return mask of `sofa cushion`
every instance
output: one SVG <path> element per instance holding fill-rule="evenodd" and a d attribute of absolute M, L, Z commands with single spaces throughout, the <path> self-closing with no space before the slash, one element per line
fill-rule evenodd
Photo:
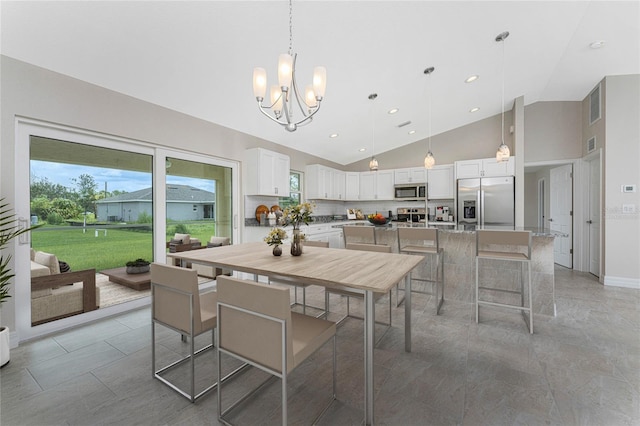
<path fill-rule="evenodd" d="M 190 244 L 190 234 L 182 234 L 176 233 L 173 238 L 175 240 L 182 240 L 182 243 L 185 244 Z"/>
<path fill-rule="evenodd" d="M 49 268 L 33 261 L 31 261 L 31 278 L 50 275 L 50 272 Z M 36 290 L 31 292 L 31 298 L 33 299 L 52 295 L 52 288 L 44 288 L 46 289 Z"/>
<path fill-rule="evenodd" d="M 220 237 L 212 236 L 207 244 L 207 247 L 217 247 L 230 244 L 230 238 L 228 237 Z"/>
<path fill-rule="evenodd" d="M 56 256 L 52 254 L 40 251 L 37 251 L 35 254 L 34 261 L 39 264 L 48 267 L 50 271 L 50 274 L 59 274 L 60 270 L 58 260 Z"/>

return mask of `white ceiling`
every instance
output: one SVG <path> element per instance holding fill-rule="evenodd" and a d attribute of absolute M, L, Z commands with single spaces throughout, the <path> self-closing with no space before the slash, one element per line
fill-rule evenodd
<path fill-rule="evenodd" d="M 500 113 L 502 45 L 493 40 L 501 31 L 511 32 L 505 44 L 505 109 L 510 109 L 514 98 L 524 95 L 525 105 L 541 101 L 580 101 L 606 75 L 640 74 L 640 1 L 321 1 L 295 0 L 293 4 L 293 46 L 298 55 L 298 82 L 303 86 L 310 82 L 313 65 L 326 66 L 328 86 L 321 110 L 311 124 L 291 133 L 260 115 L 251 89 L 252 70 L 256 65 L 266 68 L 270 85 L 274 78 L 278 54 L 288 50 L 288 1 L 219 1 L 173 2 L 129 1 L 13 2 L 1 1 L 1 52 L 5 55 L 339 163 L 344 165 L 370 156 L 373 143 L 372 108 L 375 115 L 375 152 L 384 152 L 428 137 L 428 78 L 422 72 L 428 65 L 436 68 L 431 77 L 433 135 Z M 590 42 L 605 40 L 603 49 L 589 49 Z M 481 78 L 468 85 L 463 80 L 474 73 Z M 379 95 L 375 103 L 366 99 L 373 91 Z M 394 106 L 401 110 L 393 116 L 386 113 Z M 409 119 L 413 124 L 402 128 L 396 126 Z M 469 113 L 471 107 L 481 107 L 479 112 Z M 331 132 L 341 136 L 330 140 Z"/>

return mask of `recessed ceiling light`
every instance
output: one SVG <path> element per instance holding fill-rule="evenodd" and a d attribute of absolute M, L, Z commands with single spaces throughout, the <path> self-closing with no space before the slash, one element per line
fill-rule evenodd
<path fill-rule="evenodd" d="M 599 40 L 591 43 L 590 43 L 589 47 L 592 49 L 598 49 L 604 47 L 605 43 L 605 41 L 603 40 Z"/>
<path fill-rule="evenodd" d="M 479 111 L 480 109 L 479 107 L 475 107 L 471 109 L 468 111 L 472 113 Z"/>
<path fill-rule="evenodd" d="M 394 108 L 390 110 L 389 109 L 388 114 L 394 114 L 398 112 L 399 110 L 398 108 Z"/>
<path fill-rule="evenodd" d="M 359 152 L 363 152 L 367 149 L 364 148 L 361 148 L 360 147 Z"/>
<path fill-rule="evenodd" d="M 415 130 L 411 130 L 407 133 L 410 135 L 414 134 L 417 132 Z"/>
<path fill-rule="evenodd" d="M 478 79 L 480 77 L 477 75 L 470 75 L 465 81 L 465 83 L 470 83 Z"/>
<path fill-rule="evenodd" d="M 336 138 L 340 135 L 338 133 L 334 133 L 329 136 L 331 138 Z"/>

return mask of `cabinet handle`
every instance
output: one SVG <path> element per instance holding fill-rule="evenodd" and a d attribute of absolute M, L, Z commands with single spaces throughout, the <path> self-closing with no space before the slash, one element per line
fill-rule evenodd
<path fill-rule="evenodd" d="M 586 222 L 587 224 L 591 224 L 594 222 L 591 220 L 587 220 Z"/>

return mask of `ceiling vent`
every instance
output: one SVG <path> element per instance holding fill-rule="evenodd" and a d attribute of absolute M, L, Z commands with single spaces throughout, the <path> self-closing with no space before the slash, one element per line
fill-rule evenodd
<path fill-rule="evenodd" d="M 599 119 L 601 118 L 601 102 L 600 89 L 602 85 L 598 84 L 589 95 L 590 103 L 590 120 L 589 124 L 591 125 Z"/>
<path fill-rule="evenodd" d="M 404 122 L 403 122 L 397 125 L 398 128 L 401 128 L 411 124 L 411 121 L 406 121 Z"/>

